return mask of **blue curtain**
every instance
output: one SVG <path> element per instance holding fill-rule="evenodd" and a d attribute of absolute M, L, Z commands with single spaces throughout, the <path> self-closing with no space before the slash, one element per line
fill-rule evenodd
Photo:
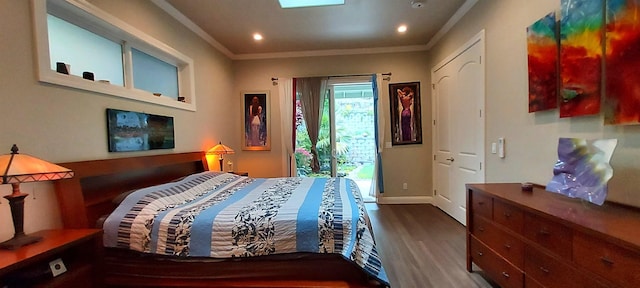
<path fill-rule="evenodd" d="M 383 135 L 379 135 L 379 108 L 378 110 L 379 102 L 379 88 L 377 82 L 377 75 L 373 73 L 372 78 L 372 86 L 374 102 L 374 115 L 377 115 L 374 117 L 375 135 L 376 146 L 377 172 L 377 182 L 378 190 L 380 194 L 384 193 L 383 169 L 381 153 L 380 141 L 380 137 L 383 137 Z"/>

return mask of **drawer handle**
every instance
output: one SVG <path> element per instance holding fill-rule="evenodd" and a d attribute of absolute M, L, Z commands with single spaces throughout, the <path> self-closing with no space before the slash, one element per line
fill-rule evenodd
<path fill-rule="evenodd" d="M 478 205 L 483 205 L 486 203 L 484 201 L 480 201 L 479 200 Z"/>
<path fill-rule="evenodd" d="M 504 247 L 509 250 L 511 249 L 512 245 L 508 244 L 505 244 Z"/>
<path fill-rule="evenodd" d="M 481 251 L 477 252 L 478 256 L 483 256 L 483 252 L 479 252 Z"/>
<path fill-rule="evenodd" d="M 538 231 L 538 234 L 544 236 L 550 235 L 550 232 L 549 231 L 545 229 L 542 229 Z"/>
<path fill-rule="evenodd" d="M 603 263 L 609 266 L 612 266 L 614 263 L 614 261 L 610 259 L 605 256 L 604 256 L 600 258 Z"/>
<path fill-rule="evenodd" d="M 505 218 L 510 218 L 511 217 L 511 213 L 507 212 L 504 212 L 503 214 Z"/>
<path fill-rule="evenodd" d="M 479 228 L 478 226 L 478 230 L 481 232 L 484 232 L 485 230 L 485 228 L 481 226 Z"/>
<path fill-rule="evenodd" d="M 502 272 L 502 275 L 506 278 L 510 278 L 510 275 L 506 272 Z"/>
<path fill-rule="evenodd" d="M 541 266 L 542 267 L 539 267 L 540 270 L 546 274 L 550 273 L 549 272 L 549 270 Z"/>

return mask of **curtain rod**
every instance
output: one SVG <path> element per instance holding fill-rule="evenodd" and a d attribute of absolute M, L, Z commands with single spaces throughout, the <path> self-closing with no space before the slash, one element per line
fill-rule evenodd
<path fill-rule="evenodd" d="M 338 75 L 328 76 L 329 78 L 346 77 L 353 77 L 366 76 L 370 76 L 373 74 L 352 74 L 350 75 Z M 386 73 L 383 73 L 380 75 L 385 76 L 390 76 L 393 74 L 390 72 Z"/>
<path fill-rule="evenodd" d="M 369 76 L 373 74 L 352 74 L 350 75 L 341 75 L 323 76 L 318 76 L 321 77 L 335 78 L 340 77 L 352 77 L 365 76 Z M 381 75 L 386 77 L 383 78 L 386 80 L 393 74 L 390 72 L 386 73 L 382 73 Z M 275 86 L 276 85 L 277 85 L 278 78 L 276 77 L 272 77 L 271 80 Z"/>

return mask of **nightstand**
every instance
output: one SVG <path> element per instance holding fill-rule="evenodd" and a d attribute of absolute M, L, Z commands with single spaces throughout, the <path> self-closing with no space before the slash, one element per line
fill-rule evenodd
<path fill-rule="evenodd" d="M 21 247 L 15 250 L 0 250 L 0 287 L 102 287 L 101 267 L 102 263 L 102 229 L 61 229 L 59 230 L 46 230 L 37 232 L 29 235 L 44 237 L 42 241 Z M 59 272 L 66 270 L 54 278 L 52 270 Z M 62 261 L 62 265 L 58 262 L 58 258 Z"/>
<path fill-rule="evenodd" d="M 236 171 L 231 171 L 233 172 L 228 172 L 234 174 L 241 176 L 247 176 L 248 178 L 248 172 Z"/>

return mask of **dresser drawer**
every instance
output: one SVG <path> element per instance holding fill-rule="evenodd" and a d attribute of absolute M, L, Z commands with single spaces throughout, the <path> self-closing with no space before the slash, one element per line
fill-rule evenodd
<path fill-rule="evenodd" d="M 634 252 L 594 237 L 580 233 L 576 233 L 574 240 L 574 260 L 578 265 L 596 273 L 604 278 L 624 287 L 640 287 L 640 253 Z"/>
<path fill-rule="evenodd" d="M 474 217 L 472 229 L 474 236 L 507 260 L 512 264 L 520 269 L 523 269 L 524 243 L 515 236 L 498 228 L 493 224 L 479 217 Z"/>
<path fill-rule="evenodd" d="M 525 279 L 525 287 L 554 287 L 565 288 L 574 287 L 579 288 L 608 287 L 589 277 L 570 266 L 555 259 L 544 252 L 528 245 L 525 249 L 525 261 L 524 272 L 527 277 Z"/>
<path fill-rule="evenodd" d="M 477 191 L 473 191 L 475 192 L 469 194 L 471 198 L 472 212 L 476 214 L 481 215 L 491 220 L 493 208 L 492 202 L 492 198 L 486 194 Z"/>
<path fill-rule="evenodd" d="M 502 258 L 474 237 L 471 237 L 471 252 L 473 261 L 493 280 L 499 284 L 502 288 L 513 287 L 522 287 L 524 274 L 517 268 Z"/>
<path fill-rule="evenodd" d="M 572 260 L 572 230 L 565 226 L 556 222 L 551 221 L 529 213 L 525 213 L 523 232 L 524 236 L 539 245 L 549 250 L 567 260 Z"/>
<path fill-rule="evenodd" d="M 524 212 L 520 209 L 514 206 L 498 200 L 494 198 L 493 207 L 493 220 L 498 223 L 519 234 L 522 234 L 522 230 L 524 221 Z"/>
<path fill-rule="evenodd" d="M 524 287 L 529 288 L 545 288 L 545 286 L 541 284 L 534 279 L 529 275 L 525 273 Z"/>

